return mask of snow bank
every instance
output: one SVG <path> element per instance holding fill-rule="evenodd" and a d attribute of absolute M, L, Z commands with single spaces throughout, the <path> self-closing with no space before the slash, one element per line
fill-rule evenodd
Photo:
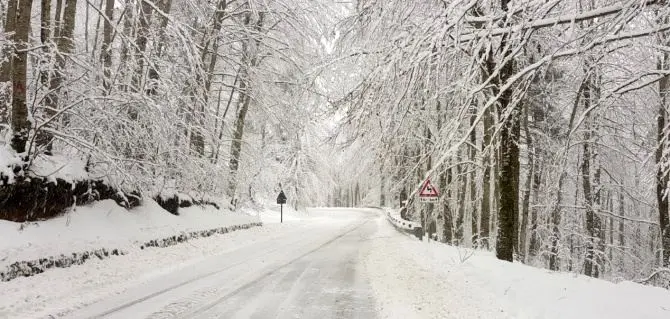
<path fill-rule="evenodd" d="M 142 250 L 138 247 L 131 247 L 125 255 L 102 260 L 95 258 L 86 263 L 68 268 L 58 268 L 33 277 L 18 278 L 8 282 L 0 282 L 0 318 L 55 318 L 68 315 L 73 310 L 101 300 L 122 294 L 138 294 L 138 289 L 151 288 L 148 284 L 168 273 L 183 274 L 185 278 L 202 275 L 203 271 L 208 271 L 212 269 L 193 268 L 197 264 L 236 251 L 253 253 L 253 246 L 269 240 L 278 241 L 285 235 L 304 230 L 305 225 L 297 224 L 274 224 L 228 233 L 224 235 L 198 238 L 187 243 L 159 249 L 146 249 Z M 173 285 L 174 281 L 165 285 Z"/>
<path fill-rule="evenodd" d="M 387 318 L 534 318 L 561 319 L 598 318 L 619 319 L 670 319 L 670 291 L 629 282 L 615 283 L 572 274 L 553 272 L 520 264 L 499 261 L 491 253 L 464 249 L 433 242 L 429 243 L 418 241 L 399 234 L 385 220 L 378 220 L 380 232 L 365 260 L 365 271 L 370 277 L 382 317 Z"/>
<path fill-rule="evenodd" d="M 188 232 L 208 230 L 222 227 L 259 222 L 258 218 L 245 214 L 217 210 L 210 206 L 196 206 L 180 209 L 180 216 L 173 215 L 164 210 L 153 201 L 146 199 L 145 204 L 129 211 L 119 206 L 112 200 L 106 200 L 86 206 L 75 207 L 73 211 L 59 217 L 42 222 L 18 223 L 0 220 L 0 233 L 3 237 L 0 241 L 0 270 L 17 261 L 32 260 L 62 254 L 66 255 L 103 248 L 125 249 L 135 245 Z"/>

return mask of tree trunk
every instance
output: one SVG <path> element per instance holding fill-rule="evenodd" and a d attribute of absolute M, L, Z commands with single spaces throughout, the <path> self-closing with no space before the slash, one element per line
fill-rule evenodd
<path fill-rule="evenodd" d="M 130 62 L 131 56 L 131 50 L 134 46 L 128 41 L 122 41 L 122 46 L 120 56 L 119 68 L 122 76 L 122 82 L 119 89 L 123 92 L 127 92 L 129 87 L 128 82 L 128 75 L 132 73 L 132 66 Z M 135 21 L 135 6 L 130 2 L 125 2 L 124 9 L 122 16 L 123 24 L 123 34 L 130 39 L 135 35 Z M 115 34 L 112 30 L 112 36 Z"/>
<path fill-rule="evenodd" d="M 458 205 L 458 212 L 455 223 L 455 238 L 458 242 L 458 245 L 463 245 L 465 241 L 465 226 L 464 222 L 466 203 L 465 203 L 467 191 L 467 176 L 463 167 L 462 161 L 467 157 L 462 154 L 466 152 L 462 147 L 461 149 L 459 149 L 458 163 L 456 166 L 457 188 L 457 198 L 456 205 Z"/>
<path fill-rule="evenodd" d="M 658 109 L 657 122 L 657 127 L 658 147 L 656 151 L 656 191 L 659 219 L 659 225 L 661 236 L 661 265 L 664 267 L 670 267 L 670 215 L 668 197 L 668 187 L 669 180 L 668 176 L 664 170 L 664 165 L 667 165 L 668 159 L 664 154 L 669 143 L 668 138 L 668 133 L 666 129 L 670 99 L 670 76 L 666 75 L 659 82 L 660 104 Z M 664 51 L 662 59 L 658 63 L 659 70 L 670 70 L 670 53 Z"/>
<path fill-rule="evenodd" d="M 241 104 L 235 122 L 233 135 L 231 143 L 230 160 L 229 167 L 230 171 L 228 193 L 232 201 L 235 201 L 237 185 L 237 176 L 241 154 L 242 141 L 244 134 L 244 128 L 246 116 L 248 111 L 251 99 L 249 80 L 249 73 L 248 68 L 256 67 L 257 59 L 257 51 L 251 52 L 250 45 L 251 37 L 243 43 L 243 60 L 240 80 L 239 101 Z M 255 31 L 259 33 L 263 24 L 263 14 L 259 14 L 258 20 L 255 26 Z M 245 25 L 250 25 L 251 14 L 247 14 L 245 21 Z M 256 49 L 261 41 L 256 37 Z"/>
<path fill-rule="evenodd" d="M 619 216 L 622 216 L 619 219 L 619 248 L 621 251 L 621 257 L 619 260 L 619 270 L 622 271 L 626 268 L 625 259 L 626 261 L 626 238 L 625 234 L 626 226 L 624 217 L 626 216 L 626 208 L 624 199 L 624 195 L 623 191 L 619 191 Z"/>
<path fill-rule="evenodd" d="M 160 22 L 159 37 L 158 44 L 156 50 L 156 57 L 161 58 L 164 52 L 165 47 L 168 40 L 166 36 L 166 31 L 169 20 L 167 16 L 160 16 Z M 152 64 L 148 72 L 148 76 L 150 81 L 150 85 L 147 89 L 147 95 L 155 95 L 159 79 L 159 73 L 156 69 L 154 64 Z M 172 0 L 164 0 L 159 3 L 159 9 L 167 15 L 169 15 L 171 11 Z"/>
<path fill-rule="evenodd" d="M 491 197 L 491 167 L 493 164 L 491 160 L 494 150 L 492 143 L 493 122 L 494 122 L 493 116 L 491 108 L 487 108 L 484 112 L 483 123 L 484 129 L 482 146 L 483 160 L 482 188 L 481 217 L 481 230 L 480 234 L 482 238 L 481 244 L 485 249 L 489 249 L 491 225 L 490 227 Z"/>
<path fill-rule="evenodd" d="M 499 164 L 500 170 L 498 184 L 505 187 L 500 187 L 498 214 L 498 233 L 496 245 L 496 258 L 512 262 L 514 257 L 514 250 L 518 236 L 518 231 L 515 226 L 519 208 L 518 184 L 519 180 L 519 158 L 520 124 L 521 111 L 519 103 L 512 104 L 512 90 L 508 89 L 501 92 L 500 88 L 513 76 L 514 64 L 511 58 L 500 67 L 499 77 L 493 88 L 495 94 L 500 93 L 499 104 L 499 120 L 502 121 L 500 132 L 500 160 Z M 507 45 L 509 35 L 503 35 L 500 46 L 504 51 L 501 57 L 501 62 L 511 57 L 511 53 Z M 501 8 L 507 13 L 509 0 L 501 0 Z M 505 119 L 506 114 L 510 115 Z"/>
<path fill-rule="evenodd" d="M 133 74 L 131 85 L 134 92 L 142 92 L 144 70 L 144 66 L 146 62 L 144 57 L 148 41 L 149 30 L 153 9 L 147 0 L 139 0 L 139 15 L 138 19 L 139 25 L 137 28 L 137 32 L 135 52 L 135 62 L 137 65 L 134 73 Z M 137 119 L 138 114 L 136 108 L 131 108 L 131 113 L 130 115 L 131 119 Z"/>
<path fill-rule="evenodd" d="M 55 128 L 54 123 L 56 119 L 52 118 L 57 114 L 59 107 L 59 100 L 62 93 L 62 86 L 65 78 L 66 60 L 67 56 L 74 51 L 74 43 L 72 38 L 74 32 L 77 4 L 77 0 L 66 0 L 62 21 L 60 21 L 58 31 L 56 60 L 55 67 L 49 82 L 49 93 L 45 96 L 46 116 L 46 121 L 50 121 L 50 123 L 45 123 L 47 128 Z M 38 142 L 38 146 L 44 146 L 46 154 L 52 154 L 52 145 L 53 135 L 45 131 L 39 132 L 43 139 Z"/>
<path fill-rule="evenodd" d="M 8 60 L 3 62 L 0 58 L 0 132 L 2 132 L 2 125 L 6 125 L 8 122 L 8 113 L 10 108 L 12 91 L 11 88 L 13 86 L 12 79 L 13 70 L 12 63 L 13 60 L 11 47 L 8 46 L 4 48 L 0 48 L 0 53 Z M 8 33 L 11 32 L 16 31 L 16 19 L 18 0 L 9 0 L 4 25 L 4 31 Z M 13 40 L 17 40 L 15 36 Z"/>
<path fill-rule="evenodd" d="M 478 208 L 477 205 L 476 176 L 475 172 L 476 168 L 474 164 L 476 161 L 476 153 L 477 149 L 476 144 L 477 143 L 476 136 L 476 130 L 472 129 L 470 134 L 469 159 L 471 164 L 467 165 L 470 167 L 469 181 L 470 191 L 470 201 L 469 206 L 471 213 L 471 227 L 472 235 L 471 239 L 474 247 L 478 247 L 480 239 L 480 231 L 479 220 L 477 212 Z M 475 126 L 477 114 L 476 109 L 473 105 L 473 109 L 470 118 L 470 127 Z"/>
<path fill-rule="evenodd" d="M 535 146 L 533 148 L 533 170 L 532 185 L 531 192 L 532 190 L 531 203 L 537 203 L 543 174 L 543 163 L 539 160 L 544 156 L 542 151 L 539 147 Z M 534 257 L 538 255 L 540 248 L 540 243 L 537 232 L 539 223 L 538 218 L 538 208 L 530 206 L 530 227 L 528 255 Z"/>
<path fill-rule="evenodd" d="M 108 94 L 112 87 L 111 69 L 112 67 L 112 40 L 113 28 L 112 24 L 113 18 L 115 0 L 105 0 L 105 17 L 103 27 L 103 41 L 101 49 L 101 59 L 103 63 L 103 86 Z"/>
<path fill-rule="evenodd" d="M 247 94 L 249 93 L 242 81 L 240 91 L 246 91 L 242 96 L 244 100 L 237 115 L 234 126 L 234 130 L 231 143 L 230 159 L 229 168 L 231 173 L 229 187 L 229 194 L 233 199 L 237 186 L 237 182 L 236 177 L 239 166 L 239 161 L 241 157 L 241 148 L 244 129 L 244 125 L 250 102 L 250 98 Z"/>
<path fill-rule="evenodd" d="M 453 238 L 453 218 L 452 212 L 450 206 L 451 195 L 452 171 L 449 167 L 451 161 L 446 161 L 445 168 L 440 176 L 440 189 L 445 192 L 442 198 L 442 204 L 443 232 L 443 241 L 448 244 L 452 244 Z"/>
<path fill-rule="evenodd" d="M 383 162 L 382 160 L 382 164 L 380 168 L 380 185 L 379 183 L 380 194 L 379 203 L 380 207 L 385 207 L 386 205 L 386 198 L 385 194 L 386 190 L 385 191 L 386 181 L 386 177 L 385 175 Z"/>
<path fill-rule="evenodd" d="M 593 193 L 594 186 L 592 185 L 591 168 L 596 155 L 595 151 L 591 146 L 595 144 L 596 134 L 596 126 L 590 109 L 594 101 L 598 99 L 597 92 L 598 88 L 597 75 L 591 74 L 587 80 L 589 84 L 583 91 L 582 100 L 584 104 L 585 116 L 585 126 L 583 146 L 583 156 L 581 168 L 582 188 L 586 213 L 586 227 L 589 237 L 587 241 L 586 253 L 584 265 L 584 272 L 586 276 L 599 277 L 600 271 L 599 257 L 602 252 L 601 248 L 602 242 L 602 221 L 596 210 L 599 204 L 599 192 Z M 594 176 L 594 183 L 600 176 Z"/>
<path fill-rule="evenodd" d="M 530 197 L 535 167 L 534 162 L 534 149 L 532 143 L 532 139 L 528 123 L 527 106 L 524 110 L 523 119 L 524 131 L 526 139 L 526 144 L 528 163 L 528 167 L 526 176 L 524 193 L 523 194 L 522 205 L 521 224 L 519 230 L 519 244 L 517 250 L 519 253 L 520 261 L 527 262 L 526 245 L 528 237 L 528 231 L 530 215 L 529 211 L 530 209 Z"/>
<path fill-rule="evenodd" d="M 614 257 L 614 248 L 613 250 L 614 244 L 614 218 L 610 216 L 608 219 L 609 226 L 607 227 L 609 244 L 608 253 L 609 263 L 613 265 Z M 608 190 L 606 199 L 607 198 L 605 207 L 607 207 L 609 212 L 614 212 L 614 202 L 612 198 L 611 199 L 612 194 Z"/>
<path fill-rule="evenodd" d="M 57 93 L 51 91 L 50 79 L 51 71 L 51 65 L 52 57 L 50 56 L 51 52 L 51 0 L 41 0 L 40 33 L 40 41 L 42 45 L 42 55 L 40 58 L 40 71 L 39 78 L 40 84 L 44 86 L 47 90 L 47 93 L 45 97 L 45 121 L 52 117 L 55 113 L 56 108 L 52 102 L 53 96 Z M 51 154 L 51 143 L 52 135 L 44 131 L 37 132 L 36 142 L 37 146 L 45 146 L 45 154 Z M 60 12 L 57 12 L 54 20 L 58 21 L 60 18 Z M 60 54 L 60 52 L 56 52 L 56 54 Z"/>
<path fill-rule="evenodd" d="M 23 153 L 27 151 L 26 146 L 31 126 L 27 104 L 27 65 L 30 28 L 32 0 L 17 0 L 18 4 L 15 23 L 16 26 L 14 39 L 17 43 L 17 50 L 12 61 L 12 81 L 13 85 L 12 108 L 12 121 L 11 121 L 13 133 L 11 144 L 12 148 L 18 153 Z"/>

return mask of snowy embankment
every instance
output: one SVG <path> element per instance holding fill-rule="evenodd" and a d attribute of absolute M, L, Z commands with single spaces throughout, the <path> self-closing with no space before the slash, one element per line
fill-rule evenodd
<path fill-rule="evenodd" d="M 64 268 L 93 260 L 128 254 L 146 247 L 165 247 L 196 238 L 220 234 L 239 229 L 260 225 L 259 219 L 251 215 L 219 210 L 211 206 L 196 206 L 180 209 L 180 215 L 176 216 L 164 210 L 153 201 L 148 200 L 141 206 L 129 211 L 119 206 L 112 200 L 105 200 L 87 206 L 75 207 L 72 211 L 53 219 L 37 222 L 18 223 L 0 220 L 0 233 L 3 237 L 0 241 L 0 273 L 1 281 L 14 280 L 18 277 L 34 275 L 53 268 Z"/>
<path fill-rule="evenodd" d="M 281 224 L 271 222 L 265 223 L 265 217 L 271 221 L 274 217 L 274 212 L 268 210 L 251 216 L 247 214 L 215 211 L 212 207 L 206 207 L 204 211 L 196 207 L 180 210 L 181 216 L 177 217 L 166 213 L 167 221 L 143 210 L 130 212 L 138 215 L 145 214 L 143 218 L 136 217 L 136 221 L 144 225 L 137 228 L 143 231 L 150 229 L 155 233 L 171 233 L 171 229 L 180 228 L 169 222 L 180 218 L 193 219 L 190 224 L 192 229 L 213 227 L 214 223 L 225 224 L 228 219 L 230 224 L 251 221 L 256 222 L 259 214 L 263 220 L 263 227 L 254 227 L 247 230 L 228 233 L 224 235 L 197 238 L 181 244 L 159 249 L 153 248 L 140 249 L 137 245 L 130 245 L 125 255 L 112 257 L 104 260 L 93 259 L 83 264 L 70 267 L 51 270 L 37 276 L 17 278 L 8 282 L 0 282 L 0 318 L 52 318 L 70 314 L 75 310 L 99 301 L 120 296 L 131 296 L 141 294 L 147 290 L 156 291 L 192 278 L 200 278 L 217 267 L 208 263 L 230 254 L 253 255 L 256 246 L 279 243 L 287 236 L 297 233 L 303 233 L 312 228 L 313 223 L 299 222 L 299 213 L 288 212 L 292 219 Z M 157 287 L 151 284 L 172 273 L 178 280 L 166 282 Z M 109 237 L 110 242 L 118 242 L 111 233 L 114 226 L 102 230 L 101 237 Z M 147 225 L 149 221 L 156 218 L 162 220 L 162 228 L 156 220 Z M 133 233 L 137 236 L 146 239 L 148 235 Z M 203 263 L 210 268 L 195 267 Z M 206 215 L 210 213 L 220 215 L 221 217 Z M 71 226 L 75 220 L 71 217 Z M 332 219 L 323 222 L 332 223 Z M 127 223 L 115 223 L 123 225 Z"/>
<path fill-rule="evenodd" d="M 379 233 L 365 259 L 365 272 L 369 277 L 378 302 L 377 306 L 382 318 L 531 318 L 570 319 L 591 318 L 626 319 L 670 319 L 670 291 L 660 288 L 645 286 L 630 282 L 614 283 L 573 274 L 553 272 L 516 263 L 510 263 L 497 260 L 492 253 L 458 248 L 435 242 L 423 242 L 401 235 L 385 219 L 378 219 Z"/>

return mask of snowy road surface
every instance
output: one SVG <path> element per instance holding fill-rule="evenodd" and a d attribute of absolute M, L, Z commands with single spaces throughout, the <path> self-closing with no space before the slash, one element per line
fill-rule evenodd
<path fill-rule="evenodd" d="M 518 319 L 670 319 L 670 291 L 628 282 L 614 283 L 574 274 L 554 272 L 517 263 L 500 262 L 491 252 L 470 250 L 432 242 L 424 242 L 397 232 L 378 209 L 311 209 L 309 213 L 289 216 L 279 225 L 277 212 L 267 212 L 261 217 L 266 224 L 262 227 L 194 240 L 172 247 L 129 251 L 127 255 L 88 262 L 82 265 L 48 271 L 42 274 L 0 283 L 0 318 L 298 318 L 313 319 L 338 318 L 461 319 L 465 318 Z"/>
<path fill-rule="evenodd" d="M 361 270 L 361 257 L 369 245 L 369 239 L 376 231 L 378 213 L 371 210 L 323 210 L 323 219 L 315 218 L 291 232 L 256 242 L 251 245 L 223 254 L 211 256 L 178 271 L 168 273 L 128 289 L 123 293 L 70 313 L 67 317 L 76 318 L 101 317 L 108 318 L 372 318 L 376 317 L 373 293 Z"/>

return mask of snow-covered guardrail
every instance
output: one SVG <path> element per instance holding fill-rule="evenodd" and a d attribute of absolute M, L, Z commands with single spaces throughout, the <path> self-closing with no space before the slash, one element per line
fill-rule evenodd
<path fill-rule="evenodd" d="M 402 218 L 398 212 L 387 209 L 385 213 L 387 218 L 395 228 L 401 231 L 415 235 L 417 238 L 421 239 L 423 234 L 422 226 L 418 223 L 406 220 Z"/>

